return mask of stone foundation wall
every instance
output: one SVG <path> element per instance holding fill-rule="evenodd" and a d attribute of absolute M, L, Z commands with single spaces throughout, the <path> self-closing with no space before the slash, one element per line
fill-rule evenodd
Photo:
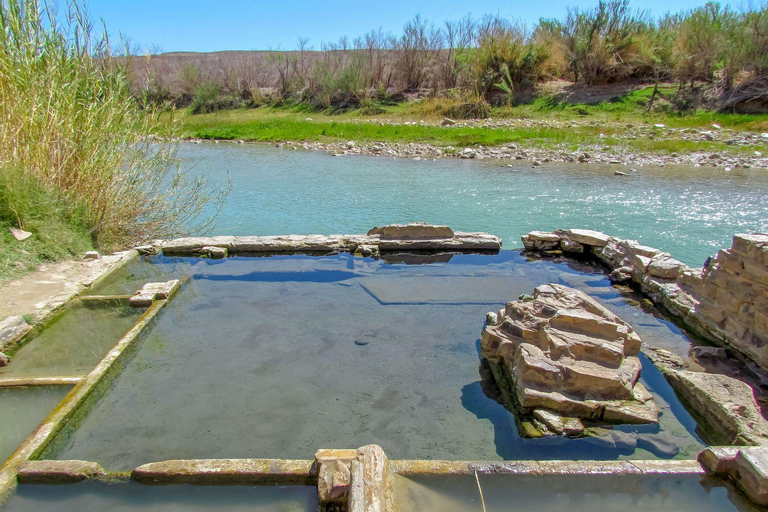
<path fill-rule="evenodd" d="M 552 254 L 566 253 L 591 255 L 611 270 L 610 279 L 617 283 L 634 282 L 656 303 L 683 321 L 686 326 L 701 336 L 716 343 L 733 349 L 768 371 L 768 234 L 738 234 L 734 236 L 732 248 L 721 251 L 701 268 L 691 268 L 662 251 L 642 245 L 635 241 L 619 239 L 596 231 L 574 229 L 551 232 L 532 232 L 522 237 L 526 250 Z"/>

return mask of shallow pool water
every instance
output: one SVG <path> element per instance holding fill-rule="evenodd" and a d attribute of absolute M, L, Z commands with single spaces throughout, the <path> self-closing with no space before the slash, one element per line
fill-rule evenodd
<path fill-rule="evenodd" d="M 124 483 L 110 484 L 94 482 L 87 482 L 73 485 L 21 485 L 3 512 L 123 512 L 161 512 L 191 512 L 196 511 L 247 512 L 315 512 L 319 510 L 316 488 L 295 486 L 197 486 L 183 485 L 147 486 L 134 483 Z"/>
<path fill-rule="evenodd" d="M 616 512 L 637 511 L 680 512 L 756 512 L 761 509 L 753 507 L 740 495 L 722 482 L 693 475 L 568 475 L 544 476 L 480 474 L 479 479 L 487 512 L 527 512 L 539 510 L 549 512 Z M 397 477 L 396 482 L 396 510 L 427 512 L 484 512 L 475 475 Z"/>
<path fill-rule="evenodd" d="M 137 321 L 143 310 L 127 306 L 101 307 L 96 308 L 83 306 L 77 302 L 67 309 L 12 355 L 11 362 L 7 367 L 0 368 L 0 377 L 70 377 L 87 375 L 119 340 Z"/>
<path fill-rule="evenodd" d="M 45 387 L 13 388 L 0 389 L 0 466 L 6 460 L 71 389 L 71 386 L 49 386 Z"/>
<path fill-rule="evenodd" d="M 633 324 L 646 341 L 686 352 L 690 341 L 672 324 L 627 302 L 597 269 L 538 260 L 529 262 L 517 251 L 503 251 L 497 255 L 426 256 L 420 260 L 429 264 L 390 263 L 350 255 L 318 256 L 301 255 L 213 260 L 155 258 L 145 264 L 167 269 L 169 277 L 193 269 L 191 280 L 142 339 L 137 353 L 103 399 L 96 404 L 77 431 L 61 435 L 58 458 L 96 460 L 110 469 L 129 469 L 146 462 L 179 458 L 312 458 L 318 448 L 348 448 L 377 442 L 393 459 L 597 459 L 670 457 L 669 445 L 679 448 L 678 457 L 694 457 L 703 445 L 695 425 L 659 372 L 646 361 L 643 380 L 663 410 L 660 426 L 622 426 L 619 430 L 645 439 L 636 447 L 601 439 L 523 439 L 518 436 L 512 414 L 484 393 L 477 348 L 486 313 L 548 281 L 586 289 Z M 419 256 L 391 256 L 389 261 L 419 263 Z"/>
<path fill-rule="evenodd" d="M 364 156 L 334 157 L 326 153 L 274 148 L 265 145 L 247 144 L 182 144 L 179 154 L 182 163 L 220 185 L 230 176 L 234 188 L 216 223 L 215 233 L 246 235 L 362 233 L 377 225 L 418 220 L 447 225 L 462 231 L 486 231 L 502 237 L 507 248 L 521 247 L 520 236 L 532 230 L 550 230 L 558 228 L 592 228 L 620 237 L 636 239 L 669 252 L 693 267 L 701 266 L 706 258 L 722 247 L 729 247 L 734 233 L 768 230 L 768 174 L 765 170 L 668 167 L 637 167 L 637 174 L 614 176 L 615 169 L 628 170 L 622 166 L 579 164 L 544 164 L 537 168 L 519 161 L 442 159 L 434 161 Z"/>

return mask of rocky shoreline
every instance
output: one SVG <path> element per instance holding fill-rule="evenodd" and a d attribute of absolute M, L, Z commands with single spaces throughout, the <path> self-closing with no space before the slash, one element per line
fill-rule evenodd
<path fill-rule="evenodd" d="M 352 155 L 366 155 L 396 158 L 425 159 L 451 158 L 466 159 L 490 159 L 507 160 L 506 166 L 518 166 L 524 163 L 537 166 L 547 163 L 581 163 L 616 166 L 617 174 L 632 172 L 633 167 L 677 165 L 681 166 L 722 168 L 727 171 L 738 169 L 768 169 L 768 152 L 764 155 L 760 149 L 768 143 L 768 133 L 742 132 L 721 128 L 714 124 L 711 129 L 673 128 L 662 125 L 634 125 L 605 123 L 606 132 L 621 128 L 621 134 L 598 137 L 614 144 L 618 141 L 639 140 L 666 140 L 704 142 L 719 142 L 735 148 L 754 148 L 754 151 L 742 155 L 726 154 L 716 151 L 700 151 L 685 153 L 656 154 L 639 152 L 620 145 L 594 144 L 581 144 L 575 151 L 571 144 L 554 144 L 549 147 L 534 146 L 523 143 L 510 143 L 499 146 L 454 147 L 426 143 L 366 142 L 353 141 L 339 142 L 314 142 L 286 141 L 273 144 L 277 147 L 327 152 L 335 156 Z M 457 121 L 446 119 L 442 123 L 452 123 L 445 128 L 468 127 L 501 129 L 524 128 L 578 128 L 586 126 L 604 126 L 600 124 L 591 124 L 533 120 L 479 120 Z M 371 120 L 385 125 L 400 126 L 434 126 L 436 123 L 414 122 L 397 123 Z M 185 139 L 191 143 L 211 142 L 246 143 L 242 140 L 204 139 Z"/>

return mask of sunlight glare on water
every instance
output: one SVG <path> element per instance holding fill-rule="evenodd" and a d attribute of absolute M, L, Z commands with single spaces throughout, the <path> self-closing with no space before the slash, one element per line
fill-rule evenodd
<path fill-rule="evenodd" d="M 634 239 L 669 252 L 689 265 L 698 266 L 710 255 L 729 245 L 734 233 L 768 230 L 768 171 L 741 169 L 637 167 L 638 173 L 617 177 L 613 171 L 626 167 L 605 165 L 547 164 L 534 168 L 522 162 L 493 160 L 472 161 L 449 159 L 431 161 L 369 156 L 334 157 L 326 153 L 285 149 L 253 144 L 240 145 L 207 143 L 198 145 L 183 144 L 178 155 L 183 164 L 208 177 L 212 184 L 222 184 L 231 175 L 233 190 L 216 223 L 215 234 L 248 235 L 362 233 L 377 225 L 415 220 L 449 225 L 457 230 L 490 232 L 502 237 L 506 248 L 521 247 L 520 236 L 530 231 L 563 228 L 592 228 L 617 236 Z"/>

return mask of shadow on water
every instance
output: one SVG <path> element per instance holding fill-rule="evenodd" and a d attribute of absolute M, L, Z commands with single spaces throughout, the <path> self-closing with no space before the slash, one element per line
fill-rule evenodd
<path fill-rule="evenodd" d="M 331 283 L 340 282 L 359 277 L 357 274 L 350 272 L 325 270 L 321 271 L 313 270 L 314 271 L 294 272 L 262 272 L 256 271 L 241 275 L 225 275 L 195 274 L 192 278 L 197 280 L 226 281 L 261 282 L 300 282 L 323 283 Z"/>

